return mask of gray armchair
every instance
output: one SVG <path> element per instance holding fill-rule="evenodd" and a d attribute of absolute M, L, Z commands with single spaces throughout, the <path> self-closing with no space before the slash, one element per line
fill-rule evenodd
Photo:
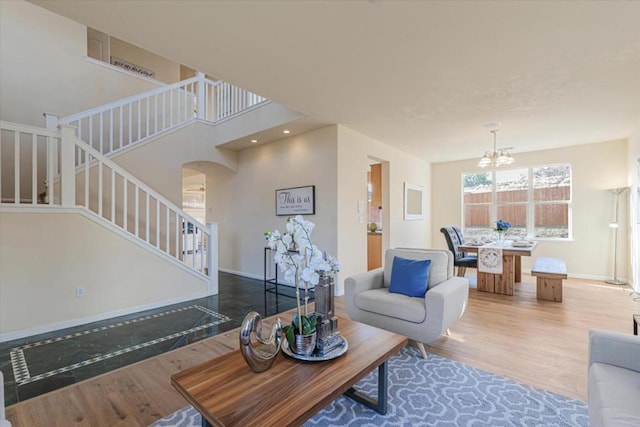
<path fill-rule="evenodd" d="M 640 426 L 640 337 L 632 335 L 593 329 L 589 332 L 588 402 L 590 427 L 613 426 L 619 427 L 626 426 Z"/>
<path fill-rule="evenodd" d="M 453 275 L 453 254 L 447 250 L 409 249 L 388 249 L 385 255 L 385 267 L 349 277 L 345 281 L 345 297 L 348 315 L 354 320 L 404 335 L 416 342 L 425 360 L 427 355 L 423 344 L 435 341 L 464 313 L 468 302 L 469 286 L 467 279 Z M 430 272 L 427 290 L 424 297 L 411 297 L 401 294 L 389 292 L 389 287 L 394 256 L 408 259 L 423 260 L 431 260 Z"/>

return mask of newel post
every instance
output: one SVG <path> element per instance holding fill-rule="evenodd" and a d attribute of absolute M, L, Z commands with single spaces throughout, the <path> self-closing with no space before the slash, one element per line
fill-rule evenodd
<path fill-rule="evenodd" d="M 218 229 L 218 223 L 208 223 L 207 225 L 209 233 L 209 238 L 207 252 L 207 259 L 209 282 L 209 295 L 218 295 L 218 242 L 219 238 Z"/>
<path fill-rule="evenodd" d="M 205 74 L 202 72 L 196 72 L 197 82 L 197 111 L 196 115 L 197 119 L 205 119 Z"/>
<path fill-rule="evenodd" d="M 66 207 L 75 206 L 75 196 L 76 192 L 75 187 L 75 137 L 76 127 L 64 124 L 66 125 L 60 125 L 61 134 L 60 153 L 60 165 L 61 205 Z"/>
<path fill-rule="evenodd" d="M 59 117 L 57 114 L 46 112 L 44 112 L 43 115 L 45 118 L 45 127 L 50 130 L 57 130 L 58 128 L 58 123 Z"/>

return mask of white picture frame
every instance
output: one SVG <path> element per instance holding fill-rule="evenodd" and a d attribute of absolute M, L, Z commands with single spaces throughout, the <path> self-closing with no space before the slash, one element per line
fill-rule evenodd
<path fill-rule="evenodd" d="M 423 186 L 406 182 L 404 184 L 404 221 L 424 220 L 424 190 Z"/>

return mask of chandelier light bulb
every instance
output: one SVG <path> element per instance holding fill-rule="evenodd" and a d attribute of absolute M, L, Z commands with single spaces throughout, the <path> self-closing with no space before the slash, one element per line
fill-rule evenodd
<path fill-rule="evenodd" d="M 491 160 L 489 157 L 489 153 L 487 152 L 479 161 L 477 166 L 483 168 L 488 166 L 491 164 Z"/>
<path fill-rule="evenodd" d="M 512 163 L 516 160 L 509 154 L 508 150 L 513 148 L 513 147 L 497 149 L 496 136 L 498 131 L 495 127 L 490 130 L 494 137 L 493 144 L 493 152 L 486 151 L 484 155 L 479 161 L 477 165 L 478 167 L 483 168 L 490 166 L 498 167 L 503 165 L 507 165 Z"/>

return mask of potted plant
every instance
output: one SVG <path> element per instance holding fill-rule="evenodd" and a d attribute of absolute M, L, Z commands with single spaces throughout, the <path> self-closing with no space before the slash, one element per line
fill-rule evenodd
<path fill-rule="evenodd" d="M 316 346 L 317 333 L 316 331 L 317 317 L 314 313 L 308 316 L 304 315 L 300 316 L 297 314 L 293 316 L 292 323 L 283 327 L 283 333 L 285 336 L 291 349 L 298 354 L 308 355 L 312 354 Z M 300 323 L 299 319 L 303 320 Z"/>
<path fill-rule="evenodd" d="M 316 325 L 318 320 L 315 315 L 308 313 L 308 287 L 317 285 L 321 275 L 339 271 L 340 265 L 336 259 L 322 252 L 311 240 L 311 234 L 316 225 L 299 215 L 288 218 L 284 234 L 277 230 L 265 232 L 269 248 L 275 250 L 274 260 L 284 274 L 285 280 L 295 283 L 297 310 L 290 325 L 285 326 L 283 330 L 292 351 L 298 354 L 310 355 L 314 350 L 316 339 Z M 304 306 L 301 302 L 300 282 L 304 285 Z"/>

